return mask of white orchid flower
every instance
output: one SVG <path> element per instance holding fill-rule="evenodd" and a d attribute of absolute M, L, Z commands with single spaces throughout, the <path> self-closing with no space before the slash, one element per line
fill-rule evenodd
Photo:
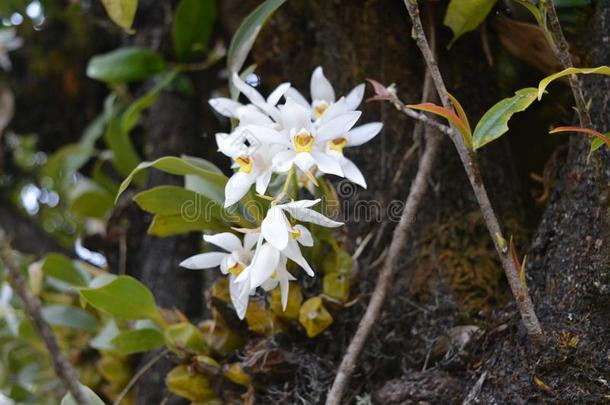
<path fill-rule="evenodd" d="M 196 255 L 186 259 L 180 263 L 180 266 L 190 269 L 206 269 L 220 267 L 222 274 L 229 274 L 229 286 L 231 299 L 234 307 L 240 319 L 243 319 L 248 305 L 248 296 L 252 292 L 247 286 L 236 282 L 236 278 L 246 267 L 250 265 L 254 252 L 252 250 L 259 238 L 258 234 L 248 233 L 245 234 L 243 243 L 237 236 L 229 232 L 226 232 L 213 235 L 204 235 L 204 240 L 219 247 L 226 252 L 209 252 Z M 244 287 L 247 292 L 244 297 Z"/>
<path fill-rule="evenodd" d="M 346 112 L 334 117 L 318 127 L 313 125 L 305 108 L 290 98 L 280 109 L 280 114 L 281 131 L 276 131 L 255 126 L 246 127 L 263 143 L 274 143 L 286 146 L 287 150 L 277 153 L 273 158 L 273 166 L 276 172 L 285 172 L 290 170 L 294 164 L 303 172 L 309 172 L 314 166 L 322 173 L 332 174 L 343 177 L 343 172 L 339 163 L 327 154 L 326 143 L 348 132 L 360 117 L 361 113 L 356 111 Z"/>
<path fill-rule="evenodd" d="M 232 134 L 216 134 L 216 140 L 220 151 L 233 159 L 233 167 L 237 169 L 235 173 L 230 177 L 225 187 L 225 199 L 224 206 L 228 207 L 238 202 L 249 190 L 253 184 L 256 184 L 256 192 L 260 194 L 265 193 L 273 173 L 272 163 L 272 159 L 275 154 L 284 149 L 281 145 L 276 144 L 268 145 L 259 145 L 257 140 L 251 136 L 251 132 L 246 129 L 239 127 Z"/>
<path fill-rule="evenodd" d="M 8 327 L 10 331 L 14 336 L 18 335 L 18 322 L 16 314 L 14 309 L 10 304 L 13 294 L 13 290 L 8 282 L 3 282 L 0 288 L 0 314 L 5 320 Z"/>
<path fill-rule="evenodd" d="M 327 153 L 339 162 L 345 178 L 365 188 L 367 187 L 365 179 L 358 167 L 349 159 L 343 155 L 343 148 L 348 147 L 359 146 L 369 141 L 379 133 L 383 127 L 383 124 L 379 122 L 373 122 L 352 129 L 343 135 L 328 141 L 327 146 Z"/>
<path fill-rule="evenodd" d="M 313 71 L 310 82 L 310 94 L 312 99 L 311 103 L 297 90 L 293 88 L 286 88 L 285 97 L 294 99 L 295 101 L 308 110 L 310 117 L 315 121 L 325 119 L 328 112 L 333 110 L 329 109 L 336 101 L 335 91 L 332 85 L 324 75 L 322 67 L 319 66 Z M 362 83 L 353 88 L 345 98 L 345 106 L 347 111 L 354 111 L 361 104 L 366 86 Z"/>
<path fill-rule="evenodd" d="M 15 50 L 19 48 L 23 45 L 23 38 L 17 37 L 15 29 L 10 28 L 0 30 L 0 66 L 3 70 L 8 71 L 12 69 L 12 64 L 8 54 L 9 51 Z"/>

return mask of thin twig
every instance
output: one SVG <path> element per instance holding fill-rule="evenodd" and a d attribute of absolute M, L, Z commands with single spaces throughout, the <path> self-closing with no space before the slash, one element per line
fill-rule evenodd
<path fill-rule="evenodd" d="M 33 322 L 47 349 L 51 357 L 54 369 L 57 375 L 63 382 L 66 388 L 78 404 L 85 405 L 89 404 L 88 400 L 78 382 L 78 378 L 75 371 L 63 354 L 59 346 L 55 336 L 49 325 L 42 316 L 40 302 L 29 290 L 19 267 L 13 260 L 12 255 L 12 251 L 7 242 L 1 240 L 0 253 L 2 261 L 9 272 L 13 283 L 14 289 L 24 303 L 27 314 Z M 0 234 L 0 238 L 4 237 Z"/>
<path fill-rule="evenodd" d="M 542 0 L 546 11 L 547 19 L 553 40 L 550 44 L 555 55 L 565 69 L 573 67 L 571 56 L 568 43 L 565 38 L 557 15 L 553 0 Z M 582 127 L 588 128 L 592 128 L 592 123 L 585 99 L 582 87 L 580 81 L 576 75 L 570 75 L 569 80 L 570 86 L 575 100 L 580 123 Z"/>
<path fill-rule="evenodd" d="M 389 287 L 393 279 L 394 269 L 401 251 L 404 247 L 406 237 L 413 224 L 413 219 L 426 190 L 429 178 L 431 176 L 439 148 L 439 136 L 435 134 L 428 136 L 424 152 L 420 161 L 418 171 L 413 182 L 400 220 L 393 233 L 393 237 L 382 269 L 380 272 L 376 286 L 373 292 L 365 313 L 361 320 L 342 360 L 330 391 L 327 397 L 326 405 L 339 405 L 344 391 L 355 368 L 357 359 L 370 333 L 378 318 Z"/>
<path fill-rule="evenodd" d="M 486 191 L 474 153 L 468 150 L 463 140 L 453 126 L 449 136 L 454 143 L 478 202 L 481 212 L 498 254 L 528 334 L 535 344 L 543 344 L 544 336 L 530 297 L 520 281 L 519 274 L 520 270 L 508 254 L 506 247 L 506 240 L 503 236 L 500 226 Z M 416 0 L 403 0 L 413 24 L 413 35 L 423 56 L 434 81 L 435 86 L 444 107 L 451 109 L 452 107 L 447 95 L 447 90 L 436 61 L 428 44 L 422 25 Z"/>
<path fill-rule="evenodd" d="M 164 349 L 150 360 L 143 366 L 137 372 L 119 394 L 113 403 L 113 405 L 120 405 L 121 402 L 138 380 L 164 356 L 168 353 L 168 349 Z"/>

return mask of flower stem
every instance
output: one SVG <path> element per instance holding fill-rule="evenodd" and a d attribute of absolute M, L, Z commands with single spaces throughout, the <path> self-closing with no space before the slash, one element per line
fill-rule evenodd
<path fill-rule="evenodd" d="M 492 206 L 483 183 L 476 157 L 472 151 L 468 150 L 457 130 L 452 125 L 452 130 L 449 135 L 456 148 L 474 192 L 487 227 L 493 241 L 526 329 L 533 343 L 540 346 L 544 341 L 544 335 L 529 295 L 520 282 L 518 269 L 506 250 L 502 248 L 500 240 L 505 240 L 501 231 L 500 225 Z M 435 87 L 444 107 L 452 108 L 450 101 L 447 96 L 447 91 L 437 63 L 431 50 L 425 35 L 420 18 L 419 8 L 416 0 L 403 0 L 413 24 L 413 35 L 426 63 L 434 82 Z"/>

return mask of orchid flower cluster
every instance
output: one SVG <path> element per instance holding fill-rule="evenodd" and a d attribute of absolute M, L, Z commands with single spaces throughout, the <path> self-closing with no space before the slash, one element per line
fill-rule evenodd
<path fill-rule="evenodd" d="M 266 98 L 236 74 L 232 76 L 233 85 L 249 100 L 250 104 L 243 104 L 228 98 L 214 98 L 208 102 L 217 112 L 238 122 L 232 133 L 216 133 L 216 141 L 220 152 L 231 158 L 235 172 L 229 179 L 225 188 L 225 207 L 230 207 L 242 199 L 254 185 L 256 193 L 272 201 L 260 228 L 243 230 L 243 241 L 231 232 L 203 236 L 205 241 L 220 248 L 224 252 L 207 252 L 190 257 L 180 264 L 187 269 L 203 269 L 220 267 L 221 272 L 229 277 L 231 301 L 240 319 L 245 317 L 249 298 L 260 286 L 265 292 L 280 287 L 282 305 L 285 310 L 288 300 L 289 282 L 296 279 L 287 268 L 288 260 L 295 262 L 308 276 L 314 276 L 314 271 L 302 255 L 301 246 L 310 247 L 315 243 L 311 233 L 302 223 L 310 223 L 326 227 L 340 227 L 342 223 L 333 220 L 312 209 L 320 200 L 301 200 L 285 202 L 287 186 L 294 174 L 299 180 L 298 184 L 311 190 L 310 186 L 317 186 L 317 178 L 327 173 L 346 178 L 361 186 L 366 187 L 364 176 L 355 164 L 342 153 L 344 148 L 365 144 L 382 130 L 382 123 L 376 122 L 354 127 L 362 112 L 356 110 L 362 101 L 365 88 L 364 84 L 357 85 L 348 95 L 337 100 L 333 86 L 324 75 L 322 68 L 318 67 L 313 72 L 310 85 L 311 102 L 288 83 L 282 83 Z M 273 175 L 286 177 L 286 184 L 282 192 L 275 196 L 266 196 Z"/>

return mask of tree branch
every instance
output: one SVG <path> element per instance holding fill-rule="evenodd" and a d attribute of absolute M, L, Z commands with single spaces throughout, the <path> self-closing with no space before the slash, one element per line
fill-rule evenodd
<path fill-rule="evenodd" d="M 47 349 L 51 357 L 54 369 L 58 377 L 62 380 L 67 389 L 72 395 L 76 402 L 82 405 L 86 405 L 89 403 L 78 382 L 77 374 L 69 362 L 65 358 L 49 325 L 43 318 L 41 312 L 40 303 L 37 298 L 32 295 L 27 286 L 19 268 L 12 258 L 12 252 L 8 244 L 2 240 L 0 248 L 0 254 L 2 261 L 9 271 L 13 283 L 14 289 L 25 305 L 26 311 L 33 322 Z"/>
<path fill-rule="evenodd" d="M 550 45 L 557 58 L 565 69 L 573 67 L 571 56 L 569 49 L 569 45 L 564 36 L 556 11 L 553 0 L 543 0 L 550 29 L 553 40 Z M 580 81 L 576 75 L 569 75 L 569 81 L 570 85 L 576 105 L 580 123 L 583 128 L 592 128 L 592 123 Z"/>
<path fill-rule="evenodd" d="M 502 234 L 500 226 L 486 191 L 474 153 L 469 151 L 456 130 L 452 127 L 449 135 L 456 148 L 476 197 L 483 217 L 496 249 L 529 336 L 535 344 L 543 344 L 544 336 L 530 297 L 520 281 L 519 274 L 520 270 L 509 255 L 505 239 Z M 437 64 L 424 33 L 416 0 L 403 0 L 413 24 L 413 35 L 424 58 L 434 82 L 437 91 L 444 107 L 452 109 L 452 105 L 448 99 L 446 87 Z"/>

